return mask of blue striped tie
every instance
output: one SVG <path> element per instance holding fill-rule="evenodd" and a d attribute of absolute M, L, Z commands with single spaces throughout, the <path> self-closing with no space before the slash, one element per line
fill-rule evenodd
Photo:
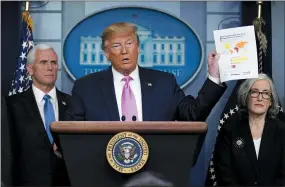
<path fill-rule="evenodd" d="M 50 128 L 50 124 L 54 121 L 55 121 L 55 116 L 53 106 L 50 100 L 51 96 L 46 94 L 43 98 L 44 102 L 45 100 L 44 108 L 45 124 L 47 134 L 49 139 L 51 143 L 52 145 L 53 143 L 53 138 L 51 134 Z"/>

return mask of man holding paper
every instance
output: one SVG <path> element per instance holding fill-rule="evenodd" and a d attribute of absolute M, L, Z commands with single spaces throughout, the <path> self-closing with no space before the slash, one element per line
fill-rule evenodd
<path fill-rule="evenodd" d="M 209 75 L 198 94 L 197 98 L 185 95 L 178 85 L 174 76 L 168 73 L 141 67 L 137 63 L 139 52 L 139 39 L 137 33 L 137 27 L 129 23 L 114 23 L 104 30 L 102 36 L 102 49 L 105 55 L 112 65 L 104 71 L 93 73 L 76 80 L 72 92 L 72 104 L 69 110 L 71 120 L 86 121 L 188 121 L 205 121 L 212 109 L 225 91 L 226 86 L 220 86 L 219 71 L 218 67 L 219 55 L 212 53 L 208 56 L 208 71 Z M 126 97 L 125 88 L 127 89 L 130 97 Z M 127 98 L 131 98 L 126 102 Z"/>

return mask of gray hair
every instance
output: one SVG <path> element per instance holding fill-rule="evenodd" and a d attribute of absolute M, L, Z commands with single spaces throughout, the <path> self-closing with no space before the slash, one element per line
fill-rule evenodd
<path fill-rule="evenodd" d="M 27 56 L 27 64 L 33 64 L 35 59 L 35 57 L 37 50 L 43 50 L 50 49 L 54 50 L 53 47 L 50 46 L 46 44 L 38 44 L 32 48 L 29 52 Z"/>
<path fill-rule="evenodd" d="M 277 92 L 273 82 L 271 78 L 265 74 L 262 73 L 258 75 L 258 78 L 246 79 L 240 86 L 238 90 L 238 103 L 240 110 L 240 112 L 245 113 L 249 112 L 248 111 L 247 103 L 248 101 L 248 96 L 251 88 L 254 83 L 260 80 L 267 80 L 270 86 L 272 95 L 271 98 L 272 105 L 270 107 L 268 111 L 268 116 L 272 118 L 275 118 L 277 115 L 279 111 L 278 104 L 279 106 L 279 101 Z"/>
<path fill-rule="evenodd" d="M 145 171 L 143 172 L 138 174 L 130 178 L 130 179 L 127 183 L 122 186 L 125 187 L 161 187 L 173 187 L 174 185 L 169 181 L 165 179 L 166 178 L 159 173 L 158 173 L 151 171 Z"/>

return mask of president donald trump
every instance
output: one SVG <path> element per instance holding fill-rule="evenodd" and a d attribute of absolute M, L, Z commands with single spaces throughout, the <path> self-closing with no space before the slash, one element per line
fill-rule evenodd
<path fill-rule="evenodd" d="M 132 23 L 115 23 L 107 27 L 102 34 L 102 49 L 107 59 L 111 62 L 111 66 L 103 71 L 90 74 L 76 80 L 72 92 L 72 104 L 68 111 L 70 120 L 85 121 L 181 121 L 205 121 L 212 109 L 225 91 L 226 87 L 220 83 L 218 66 L 219 54 L 214 53 L 210 53 L 208 57 L 208 77 L 199 92 L 197 98 L 190 95 L 186 96 L 177 83 L 175 78 L 172 74 L 155 70 L 140 67 L 137 62 L 140 50 L 139 46 L 139 38 L 137 34 L 137 27 Z"/>

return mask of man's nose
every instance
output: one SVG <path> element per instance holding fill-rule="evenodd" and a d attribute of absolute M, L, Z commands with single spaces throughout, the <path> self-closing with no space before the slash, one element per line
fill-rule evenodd
<path fill-rule="evenodd" d="M 126 54 L 127 52 L 126 46 L 124 45 L 122 45 L 121 52 L 121 54 Z"/>
<path fill-rule="evenodd" d="M 52 70 L 52 63 L 51 62 L 47 62 L 47 70 Z"/>

